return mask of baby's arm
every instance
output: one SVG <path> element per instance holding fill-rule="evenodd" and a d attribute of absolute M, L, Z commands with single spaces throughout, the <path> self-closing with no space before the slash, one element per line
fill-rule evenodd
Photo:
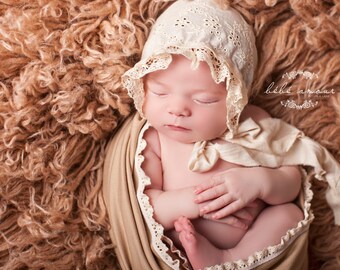
<path fill-rule="evenodd" d="M 282 167 L 275 169 L 261 167 L 257 168 L 259 177 L 262 177 L 260 181 L 262 182 L 262 193 L 260 196 L 260 198 L 270 205 L 275 205 L 290 202 L 296 198 L 299 193 L 301 186 L 301 174 L 299 168 L 296 166 L 282 166 Z"/>
<path fill-rule="evenodd" d="M 148 144 L 143 152 L 143 154 L 145 159 L 142 165 L 144 172 L 151 178 L 151 185 L 146 187 L 145 192 L 149 197 L 154 210 L 154 216 L 157 221 L 162 224 L 165 229 L 172 229 L 174 226 L 174 222 L 181 216 L 185 216 L 190 219 L 199 218 L 199 210 L 198 206 L 194 201 L 194 187 L 185 188 L 176 190 L 166 191 L 163 190 L 163 184 L 162 167 L 160 155 L 160 148 L 158 134 L 154 129 L 150 128 L 145 134 L 144 138 Z"/>
<path fill-rule="evenodd" d="M 265 202 L 272 205 L 279 204 L 291 201 L 296 197 L 300 190 L 301 182 L 301 176 L 300 171 L 297 166 L 284 166 L 274 169 L 262 167 L 242 168 L 236 168 L 215 176 L 209 181 L 197 187 L 196 192 L 197 196 L 195 200 L 200 204 L 201 214 L 214 213 L 212 217 L 218 219 L 231 214 L 242 208 L 248 203 L 257 198 L 261 199 Z M 271 117 L 268 113 L 258 107 L 249 104 L 243 113 L 241 121 L 251 116 L 255 121 L 259 121 L 264 118 Z M 205 203 L 211 200 L 208 204 Z"/>
<path fill-rule="evenodd" d="M 198 186 L 195 192 L 197 195 L 195 201 L 200 204 L 200 211 L 201 215 L 214 212 L 212 219 L 219 219 L 229 215 L 241 209 L 258 198 L 271 205 L 286 203 L 295 199 L 299 192 L 301 184 L 301 177 L 300 172 L 296 166 L 285 166 L 275 169 L 260 167 L 250 167 L 234 168 L 216 175 L 210 180 Z"/>
<path fill-rule="evenodd" d="M 272 169 L 272 168 L 261 167 L 257 167 L 251 168 L 251 174 L 253 179 L 256 177 L 259 181 L 262 188 L 261 193 L 259 198 L 263 200 L 267 203 L 271 205 L 275 205 L 284 203 L 289 202 L 295 199 L 298 194 L 300 190 L 301 184 L 301 173 L 298 166 L 281 166 L 281 167 Z M 247 105 L 241 116 L 241 121 L 251 117 L 254 121 L 258 122 L 263 119 L 272 117 L 268 113 L 259 107 L 252 105 Z"/>

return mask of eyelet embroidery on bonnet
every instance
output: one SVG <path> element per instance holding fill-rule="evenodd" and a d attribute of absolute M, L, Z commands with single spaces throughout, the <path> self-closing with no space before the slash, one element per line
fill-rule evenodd
<path fill-rule="evenodd" d="M 226 81 L 227 99 L 227 113 L 226 120 L 227 126 L 232 133 L 236 132 L 240 115 L 251 93 L 251 85 L 257 61 L 257 56 L 255 44 L 255 38 L 251 28 L 237 11 L 231 8 L 222 11 L 212 0 L 177 0 L 156 20 L 144 47 L 141 60 L 132 68 L 125 73 L 122 78 L 124 85 L 133 99 L 137 110 L 143 116 L 142 107 L 144 99 L 143 76 L 155 71 L 167 68 L 171 62 L 171 54 L 181 54 L 192 60 L 192 67 L 196 68 L 200 61 L 206 61 L 210 67 L 212 76 L 216 83 Z"/>

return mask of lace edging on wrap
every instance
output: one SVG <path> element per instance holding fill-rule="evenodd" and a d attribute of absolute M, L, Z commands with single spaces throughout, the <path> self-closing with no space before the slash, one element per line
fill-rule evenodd
<path fill-rule="evenodd" d="M 162 260 L 173 269 L 180 269 L 180 260 L 173 260 L 171 256 L 168 254 L 169 250 L 168 246 L 163 242 L 164 234 L 164 229 L 162 225 L 156 222 L 153 216 L 154 210 L 150 203 L 149 198 L 144 192 L 146 186 L 151 184 L 151 180 L 144 172 L 141 167 L 144 160 L 144 158 L 141 153 L 146 148 L 146 142 L 143 138 L 144 133 L 149 128 L 147 123 L 142 129 L 139 136 L 135 159 L 138 178 L 137 197 L 142 213 L 150 231 L 151 239 L 151 244 L 153 248 Z M 187 259 L 175 248 L 170 239 L 169 240 L 171 243 L 171 248 L 170 252 L 177 253 L 180 258 L 184 261 L 184 264 L 187 264 Z"/>

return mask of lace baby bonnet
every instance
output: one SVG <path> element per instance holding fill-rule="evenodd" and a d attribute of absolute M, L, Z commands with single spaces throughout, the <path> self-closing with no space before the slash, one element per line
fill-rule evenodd
<path fill-rule="evenodd" d="M 206 61 L 210 68 L 212 77 L 216 83 L 226 82 L 227 95 L 226 99 L 227 109 L 226 123 L 229 130 L 235 134 L 238 125 L 239 117 L 251 94 L 251 86 L 257 61 L 257 55 L 253 31 L 238 12 L 230 7 L 224 10 L 220 9 L 212 0 L 178 0 L 162 13 L 156 21 L 145 44 L 141 59 L 137 64 L 122 76 L 123 83 L 127 90 L 129 95 L 133 98 L 135 107 L 143 118 L 142 106 L 144 99 L 143 76 L 155 71 L 167 68 L 172 60 L 171 54 L 180 54 L 192 60 L 192 68 L 197 68 L 200 61 Z"/>

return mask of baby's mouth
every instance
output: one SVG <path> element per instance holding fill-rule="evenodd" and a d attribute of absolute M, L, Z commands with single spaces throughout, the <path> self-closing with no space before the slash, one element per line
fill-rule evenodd
<path fill-rule="evenodd" d="M 177 131 L 189 131 L 191 130 L 184 127 L 177 125 L 166 125 L 166 127 L 172 130 Z"/>

